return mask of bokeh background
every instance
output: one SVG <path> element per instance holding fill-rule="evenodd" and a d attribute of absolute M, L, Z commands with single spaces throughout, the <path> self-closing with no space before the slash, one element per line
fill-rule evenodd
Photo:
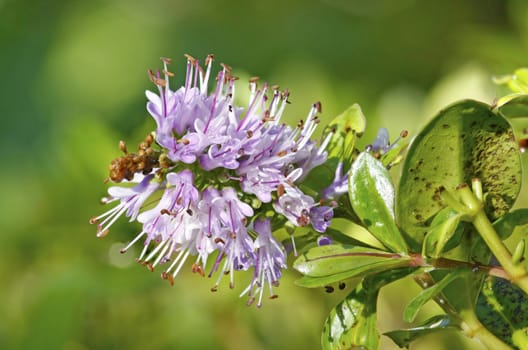
<path fill-rule="evenodd" d="M 182 83 L 185 69 L 184 52 L 203 59 L 209 52 L 234 68 L 234 74 L 244 78 L 256 75 L 291 91 L 291 103 L 286 113 L 292 121 L 304 117 L 313 101 L 323 102 L 323 120 L 328 120 L 354 102 L 360 103 L 368 119 L 368 138 L 374 136 L 378 127 L 385 126 L 396 136 L 403 128 L 415 133 L 438 109 L 459 98 L 473 97 L 490 103 L 499 92 L 490 79 L 528 64 L 528 1 L 456 0 L 433 1 L 403 0 L 280 0 L 250 1 L 164 0 L 156 1 L 122 0 L 0 0 L 0 161 L 0 349 L 311 349 L 318 349 L 321 327 L 329 310 L 347 291 L 340 291 L 330 295 L 321 290 L 307 290 L 293 285 L 297 273 L 288 271 L 279 289 L 280 299 L 265 302 L 263 309 L 245 307 L 245 299 L 237 299 L 246 281 L 240 276 L 234 292 L 225 286 L 213 294 L 208 290 L 214 282 L 183 270 L 173 287 L 135 263 L 135 251 L 121 256 L 118 251 L 140 227 L 121 220 L 105 239 L 97 239 L 87 219 L 105 210 L 98 202 L 105 193 L 106 164 L 121 153 L 117 146 L 119 139 L 135 146 L 154 125 L 145 110 L 144 90 L 152 88 L 146 69 L 160 67 L 159 56 L 172 57 L 176 83 Z M 401 310 L 418 288 L 406 280 L 383 289 L 379 318 L 380 328 L 386 331 L 402 325 Z M 480 349 L 479 345 L 450 332 L 418 341 L 412 349 Z M 388 339 L 382 339 L 382 349 L 396 349 Z M 432 305 L 420 315 L 424 318 L 436 311 Z"/>

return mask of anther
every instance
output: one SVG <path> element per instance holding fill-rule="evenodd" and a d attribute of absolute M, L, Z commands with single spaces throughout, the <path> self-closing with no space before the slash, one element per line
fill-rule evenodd
<path fill-rule="evenodd" d="M 167 64 L 171 64 L 172 60 L 172 59 L 164 57 L 160 57 L 160 59 L 163 63 Z"/>
<path fill-rule="evenodd" d="M 91 224 L 95 224 L 98 223 L 98 219 L 95 217 L 93 217 L 89 219 L 89 223 Z"/>
<path fill-rule="evenodd" d="M 279 296 L 276 294 L 274 294 L 269 297 L 270 300 L 277 299 Z"/>
<path fill-rule="evenodd" d="M 182 144 L 187 145 L 191 142 L 187 139 L 182 139 L 175 141 L 178 143 L 184 143 Z"/>
<path fill-rule="evenodd" d="M 408 131 L 406 130 L 402 130 L 400 134 L 400 137 L 404 138 L 408 136 Z"/>
<path fill-rule="evenodd" d="M 163 79 L 159 78 L 155 78 L 153 81 L 154 84 L 159 86 L 161 87 L 165 87 L 166 85 L 166 81 Z"/>
<path fill-rule="evenodd" d="M 150 272 L 153 272 L 154 271 L 154 267 L 151 263 L 147 262 L 145 262 L 145 265 Z"/>
<path fill-rule="evenodd" d="M 224 70 L 226 70 L 229 74 L 232 70 L 232 67 L 231 67 L 228 65 L 224 63 L 219 64 L 222 66 Z"/>
<path fill-rule="evenodd" d="M 184 55 L 190 63 L 194 65 L 196 60 L 196 59 L 188 54 L 184 54 Z"/>
<path fill-rule="evenodd" d="M 119 147 L 121 151 L 125 154 L 129 153 L 127 152 L 126 143 L 124 141 L 120 140 L 119 143 Z"/>
<path fill-rule="evenodd" d="M 169 210 L 164 208 L 165 209 L 161 209 L 160 212 L 161 215 L 171 215 L 170 211 Z"/>
<path fill-rule="evenodd" d="M 314 106 L 316 109 L 318 113 L 322 113 L 322 106 L 321 101 L 320 103 L 319 101 L 315 103 Z"/>
<path fill-rule="evenodd" d="M 213 292 L 217 292 L 218 290 L 218 286 L 216 285 L 214 286 L 210 289 L 212 293 Z"/>
<path fill-rule="evenodd" d="M 174 73 L 171 72 L 166 70 L 162 70 L 162 72 L 166 75 L 170 77 L 174 77 Z"/>
<path fill-rule="evenodd" d="M 220 243 L 224 245 L 225 245 L 225 242 L 222 238 L 218 237 L 214 239 L 214 241 L 216 244 Z"/>
<path fill-rule="evenodd" d="M 195 263 L 195 264 L 192 265 L 192 271 L 193 273 L 197 273 L 201 275 L 203 278 L 205 275 L 204 271 L 201 265 Z"/>
<path fill-rule="evenodd" d="M 174 277 L 169 273 L 165 271 L 161 273 L 161 278 L 168 281 L 171 285 L 172 286 L 174 286 Z"/>
<path fill-rule="evenodd" d="M 210 54 L 206 57 L 205 62 L 206 66 L 207 65 L 211 63 L 214 59 L 214 54 Z"/>
<path fill-rule="evenodd" d="M 106 229 L 106 230 L 98 232 L 97 235 L 98 238 L 103 238 L 109 233 L 109 229 Z"/>
<path fill-rule="evenodd" d="M 303 129 L 304 125 L 304 120 L 302 119 L 298 122 L 297 126 L 299 129 Z"/>

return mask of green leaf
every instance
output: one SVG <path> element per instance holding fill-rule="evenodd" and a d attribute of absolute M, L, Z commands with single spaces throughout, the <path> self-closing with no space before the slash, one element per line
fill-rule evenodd
<path fill-rule="evenodd" d="M 387 270 L 396 269 L 400 267 L 407 267 L 412 263 L 412 258 L 408 256 L 364 247 L 337 245 L 326 245 L 313 248 L 307 252 L 298 257 L 293 266 L 297 270 L 304 276 L 299 280 L 296 283 L 302 286 L 311 288 L 324 286 L 336 282 L 351 278 L 362 277 L 375 274 Z"/>
<path fill-rule="evenodd" d="M 515 71 L 513 75 L 507 75 L 500 77 L 494 79 L 496 84 L 507 85 L 510 90 L 515 93 L 528 93 L 528 68 L 520 68 Z"/>
<path fill-rule="evenodd" d="M 425 256 L 436 258 L 440 256 L 443 251 L 447 251 L 453 248 L 458 242 L 452 238 L 458 235 L 459 239 L 464 227 L 459 226 L 460 221 L 464 215 L 457 212 L 450 208 L 443 208 L 434 218 L 431 224 L 430 229 L 425 238 L 422 253 Z"/>
<path fill-rule="evenodd" d="M 502 240 L 507 239 L 514 231 L 516 227 L 521 226 L 528 225 L 528 208 L 523 208 L 514 210 L 508 213 L 492 224 L 494 228 Z"/>
<path fill-rule="evenodd" d="M 521 208 L 509 212 L 494 222 L 493 227 L 501 239 L 505 240 L 512 235 L 517 228 L 528 224 L 528 208 Z M 473 242 L 471 249 L 471 255 L 478 261 L 487 262 L 491 254 L 487 245 L 482 239 L 478 239 Z"/>
<path fill-rule="evenodd" d="M 364 288 L 362 284 L 359 284 L 354 291 L 349 294 L 345 299 L 333 308 L 325 323 L 321 339 L 323 349 L 327 350 L 348 349 L 353 349 L 376 350 L 379 346 L 379 334 L 377 329 L 376 310 L 376 306 L 378 294 L 378 290 L 371 291 Z"/>
<path fill-rule="evenodd" d="M 376 311 L 376 307 L 379 290 L 384 286 L 407 275 L 411 272 L 411 269 L 393 269 L 366 278 L 341 302 L 332 310 L 325 323 L 321 340 L 324 350 L 337 349 L 347 349 L 376 350 L 379 346 L 379 333 L 377 329 Z"/>
<path fill-rule="evenodd" d="M 493 277 L 488 277 L 485 281 L 480 295 L 479 296 L 476 311 L 477 315 L 481 321 L 491 332 L 504 341 L 521 349 L 528 349 L 528 298 L 518 287 L 505 280 Z"/>
<path fill-rule="evenodd" d="M 413 249 L 419 250 L 428 231 L 431 220 L 445 206 L 437 200 L 436 192 L 441 185 L 449 190 L 463 183 L 469 184 L 473 178 L 479 178 L 482 183 L 485 201 L 485 210 L 490 219 L 494 220 L 507 213 L 513 204 L 520 190 L 521 180 L 521 166 L 519 149 L 509 122 L 499 114 L 492 111 L 490 106 L 476 101 L 466 100 L 454 104 L 441 111 L 416 137 L 410 147 L 404 162 L 396 204 L 396 212 L 398 223 L 405 233 Z"/>
<path fill-rule="evenodd" d="M 410 343 L 422 336 L 446 330 L 459 330 L 459 325 L 457 320 L 448 315 L 436 315 L 422 323 L 419 326 L 408 329 L 397 330 L 384 333 L 384 335 L 389 337 L 392 340 L 400 347 L 408 347 Z"/>
<path fill-rule="evenodd" d="M 394 189 L 391 183 L 389 173 L 382 163 L 366 152 L 359 155 L 353 164 L 351 170 L 351 175 L 349 181 L 349 195 L 352 207 L 359 218 L 369 231 L 385 246 L 391 251 L 401 253 L 407 253 L 407 245 L 395 223 L 394 216 Z"/>
<path fill-rule="evenodd" d="M 462 269 L 458 269 L 453 271 L 448 274 L 441 280 L 430 287 L 420 292 L 417 296 L 412 299 L 406 307 L 404 311 L 403 317 L 406 322 L 413 322 L 422 306 L 427 302 L 433 298 L 438 294 L 448 285 L 456 279 L 462 276 L 466 271 Z"/>
<path fill-rule="evenodd" d="M 498 110 L 499 110 L 501 114 L 508 118 L 519 118 L 528 117 L 528 95 L 524 94 L 515 94 L 506 96 L 499 100 Z"/>
<path fill-rule="evenodd" d="M 349 169 L 352 156 L 357 138 L 364 133 L 366 126 L 366 120 L 359 105 L 358 104 L 354 104 L 331 121 L 328 125 L 323 133 L 324 137 L 329 134 L 332 133 L 331 139 L 326 149 L 328 153 L 328 159 L 337 158 L 344 161 L 344 169 Z"/>

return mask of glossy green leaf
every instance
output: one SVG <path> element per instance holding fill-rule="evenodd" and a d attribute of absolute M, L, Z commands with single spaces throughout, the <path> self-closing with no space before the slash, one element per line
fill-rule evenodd
<path fill-rule="evenodd" d="M 436 315 L 417 326 L 409 329 L 404 329 L 387 332 L 383 334 L 387 336 L 397 344 L 400 348 L 408 347 L 411 342 L 423 336 L 446 330 L 459 330 L 459 321 L 448 315 Z"/>
<path fill-rule="evenodd" d="M 378 294 L 378 290 L 371 291 L 364 288 L 362 284 L 359 284 L 354 291 L 349 294 L 345 299 L 333 308 L 325 323 L 321 339 L 323 350 L 352 349 L 375 350 L 379 348 L 379 335 L 377 327 L 376 312 L 376 306 Z"/>
<path fill-rule="evenodd" d="M 411 264 L 412 258 L 406 255 L 402 255 L 369 248 L 355 246 L 331 245 L 325 245 L 310 249 L 307 253 L 301 254 L 294 263 L 293 267 L 300 272 L 304 276 L 296 283 L 305 287 L 319 287 L 323 286 L 346 279 L 367 276 L 387 270 L 395 269 L 401 267 L 406 267 Z"/>
<path fill-rule="evenodd" d="M 368 230 L 386 247 L 393 252 L 404 253 L 408 252 L 406 243 L 396 225 L 394 217 L 394 189 L 388 172 L 381 162 L 368 153 L 364 152 L 358 156 L 352 166 L 349 182 L 349 195 L 352 207 L 357 215 Z"/>
<path fill-rule="evenodd" d="M 419 311 L 425 303 L 429 301 L 442 291 L 443 289 L 456 279 L 462 276 L 466 271 L 462 269 L 458 269 L 453 271 L 448 274 L 442 279 L 433 285 L 422 291 L 415 297 L 409 302 L 404 311 L 403 317 L 406 322 L 413 322 Z"/>
<path fill-rule="evenodd" d="M 528 349 L 528 298 L 518 287 L 505 280 L 493 277 L 488 277 L 485 281 L 480 295 L 479 296 L 476 311 L 477 315 L 481 321 L 491 332 L 504 341 L 521 349 Z"/>
<path fill-rule="evenodd" d="M 457 244 L 456 239 L 453 238 L 462 234 L 463 228 L 459 224 L 463 216 L 463 215 L 450 208 L 445 208 L 436 215 L 431 224 L 431 227 L 425 238 L 422 253 L 425 256 L 436 258 L 440 256 L 443 251 L 447 251 L 451 249 Z"/>
<path fill-rule="evenodd" d="M 473 178 L 479 178 L 482 183 L 486 212 L 493 221 L 508 212 L 519 193 L 521 182 L 521 166 L 519 149 L 509 122 L 502 116 L 492 111 L 491 107 L 481 102 L 466 100 L 454 104 L 441 111 L 416 137 L 410 147 L 404 162 L 396 204 L 396 213 L 399 225 L 408 236 L 409 242 L 415 250 L 419 250 L 428 231 L 431 220 L 445 206 L 437 200 L 436 192 L 442 186 L 451 190 L 463 183 L 469 184 Z"/>

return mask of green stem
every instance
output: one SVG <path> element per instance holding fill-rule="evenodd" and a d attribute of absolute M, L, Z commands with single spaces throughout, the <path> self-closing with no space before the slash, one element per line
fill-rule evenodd
<path fill-rule="evenodd" d="M 459 192 L 462 200 L 467 207 L 475 213 L 473 217 L 473 224 L 486 244 L 509 276 L 509 280 L 523 290 L 528 295 L 528 272 L 522 264 L 514 264 L 511 253 L 504 244 L 493 227 L 483 209 L 482 204 L 469 189 L 468 187 L 462 187 Z"/>
<path fill-rule="evenodd" d="M 459 321 L 461 331 L 468 338 L 479 341 L 490 350 L 511 350 L 511 347 L 503 342 L 487 329 L 479 320 L 473 310 L 469 309 L 466 309 L 459 312 L 449 302 L 442 293 L 438 293 L 434 298 L 435 302 L 442 308 L 445 313 L 451 316 Z M 422 273 L 424 274 L 415 275 L 414 279 L 421 287 L 433 285 L 435 282 L 429 273 Z"/>
<path fill-rule="evenodd" d="M 491 350 L 511 350 L 512 348 L 508 345 L 503 342 L 492 333 L 485 327 L 482 324 L 478 319 L 473 310 L 462 310 L 458 315 L 462 320 L 461 327 L 464 334 L 465 335 L 470 338 L 476 338 L 486 347 Z"/>

